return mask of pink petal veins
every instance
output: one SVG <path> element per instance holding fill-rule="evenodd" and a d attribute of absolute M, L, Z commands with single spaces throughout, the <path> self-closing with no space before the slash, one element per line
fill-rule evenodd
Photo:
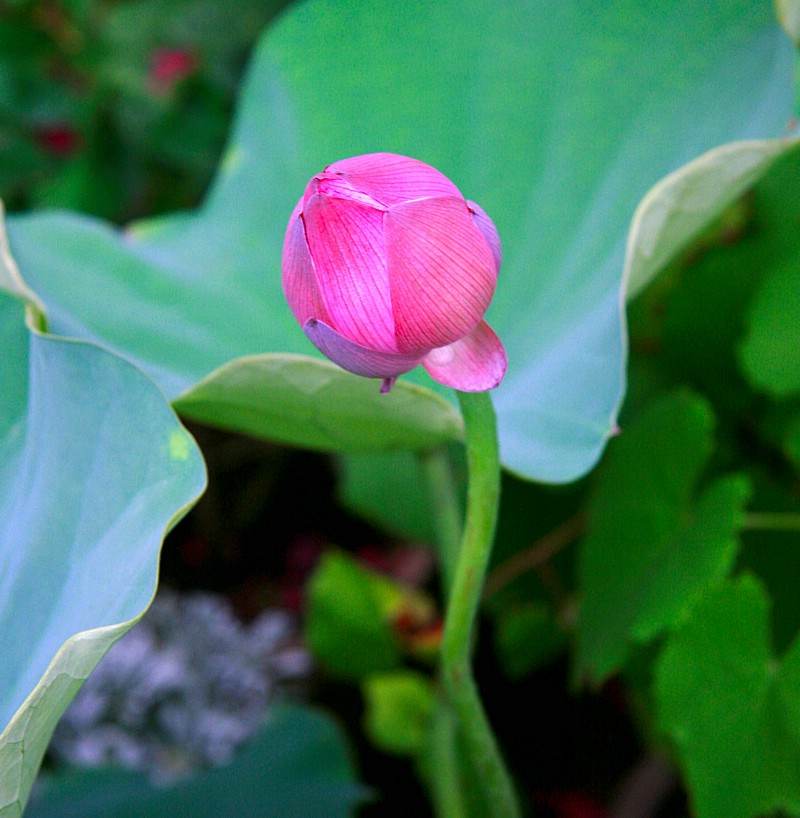
<path fill-rule="evenodd" d="M 354 157 L 336 162 L 326 168 L 326 173 L 342 173 L 347 181 L 355 188 L 387 206 L 405 201 L 431 197 L 452 196 L 463 198 L 457 187 L 444 175 L 426 163 L 405 156 L 389 153 L 375 153 Z"/>
<path fill-rule="evenodd" d="M 310 180 L 303 198 L 304 203 L 315 194 L 320 194 L 330 197 L 343 199 L 360 203 L 366 206 L 378 209 L 385 209 L 384 204 L 357 188 L 348 181 L 343 173 L 332 171 L 327 167 L 322 173 L 318 174 Z"/>
<path fill-rule="evenodd" d="M 316 273 L 316 279 L 332 327 L 355 343 L 385 352 L 397 352 L 383 237 L 384 211 L 343 199 L 314 194 L 305 203 L 303 214 L 306 237 Z"/>
<path fill-rule="evenodd" d="M 507 356 L 502 343 L 486 322 L 482 321 L 470 334 L 458 341 L 445 347 L 432 350 L 424 360 L 423 365 L 433 379 L 440 383 L 462 391 L 471 392 L 485 391 L 498 386 L 505 374 L 507 367 Z"/>
<path fill-rule="evenodd" d="M 486 212 L 476 203 L 467 199 L 467 204 L 476 225 L 488 242 L 494 256 L 498 273 L 502 262 L 502 252 L 499 234 L 493 222 Z"/>
<path fill-rule="evenodd" d="M 299 215 L 302 202 L 299 202 L 290 219 L 285 236 L 282 257 L 282 280 L 285 297 L 297 321 L 302 325 L 310 318 L 314 317 L 330 321 L 317 285 L 313 262 L 307 245 L 303 223 Z"/>
<path fill-rule="evenodd" d="M 381 379 L 381 391 L 389 392 L 397 377 L 422 362 L 435 380 L 465 391 L 481 391 L 495 387 L 504 376 L 507 363 L 503 345 L 482 319 L 493 294 L 502 257 L 500 240 L 495 225 L 479 205 L 466 201 L 455 185 L 441 173 L 423 162 L 396 154 L 382 153 L 359 156 L 334 163 L 312 178 L 291 217 L 285 237 L 282 264 L 283 287 L 293 313 L 317 348 L 334 362 L 357 375 Z"/>
<path fill-rule="evenodd" d="M 399 353 L 380 352 L 355 343 L 342 335 L 322 321 L 311 318 L 304 324 L 303 328 L 307 336 L 321 353 L 344 369 L 357 375 L 392 381 L 399 375 L 409 371 L 419 364 L 423 356 Z"/>
<path fill-rule="evenodd" d="M 385 220 L 386 249 L 398 350 L 409 351 L 445 346 L 465 335 L 482 319 L 494 292 L 497 272 L 491 248 L 474 222 L 464 200 L 453 196 L 402 203 L 389 209 Z"/>

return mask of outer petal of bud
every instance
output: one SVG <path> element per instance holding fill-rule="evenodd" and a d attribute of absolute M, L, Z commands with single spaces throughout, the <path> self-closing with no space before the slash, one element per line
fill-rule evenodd
<path fill-rule="evenodd" d="M 361 376 L 384 379 L 396 377 L 409 371 L 422 362 L 424 355 L 409 353 L 397 353 L 383 352 L 360 345 L 350 340 L 320 320 L 310 318 L 303 327 L 306 334 L 315 346 L 332 361 L 348 371 Z"/>
<path fill-rule="evenodd" d="M 507 357 L 504 347 L 497 336 L 484 320 L 470 334 L 447 346 L 432 350 L 423 361 L 423 365 L 434 380 L 461 391 L 470 392 L 486 391 L 495 388 L 504 377 L 507 367 Z"/>
<path fill-rule="evenodd" d="M 405 350 L 441 347 L 463 337 L 482 319 L 494 292 L 497 273 L 490 248 L 473 222 L 464 200 L 447 196 L 413 201 L 392 207 L 386 215 L 386 244 L 394 317 L 399 348 Z"/>
<path fill-rule="evenodd" d="M 474 222 L 485 238 L 491 249 L 495 260 L 496 270 L 498 273 L 502 262 L 502 251 L 500 238 L 497 229 L 493 222 L 483 209 L 475 202 L 468 200 L 467 205 L 473 217 Z"/>

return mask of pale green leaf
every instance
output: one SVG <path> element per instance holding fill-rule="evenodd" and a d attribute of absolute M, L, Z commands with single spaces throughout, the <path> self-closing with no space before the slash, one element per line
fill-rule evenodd
<path fill-rule="evenodd" d="M 0 817 L 20 816 L 56 720 L 107 649 L 144 613 L 155 590 L 160 546 L 165 533 L 198 497 L 204 486 L 204 467 L 198 449 L 153 383 L 135 367 L 93 344 L 25 331 L 21 304 L 0 293 L 0 331 L 4 345 L 0 382 L 6 387 L 0 394 L 0 632 L 3 636 L 0 703 Z"/>
<path fill-rule="evenodd" d="M 774 0 L 775 7 L 778 18 L 786 32 L 792 39 L 796 45 L 800 46 L 800 2 L 797 0 Z"/>
<path fill-rule="evenodd" d="M 28 304 L 32 311 L 33 323 L 40 328 L 44 328 L 45 318 L 43 305 L 39 298 L 28 286 L 22 278 L 16 263 L 10 251 L 4 225 L 4 207 L 0 200 L 0 290 L 21 299 Z"/>
<path fill-rule="evenodd" d="M 707 226 L 711 220 L 763 177 L 776 160 L 796 147 L 799 139 L 780 139 L 735 143 L 714 149 L 669 175 L 651 189 L 637 207 L 629 232 L 624 274 L 628 299 L 635 297 L 667 263 Z"/>
<path fill-rule="evenodd" d="M 792 108 L 792 49 L 766 0 L 691 0 L 678 5 L 619 0 L 585 5 L 485 0 L 391 3 L 380 0 L 313 0 L 293 5 L 266 35 L 254 57 L 231 141 L 210 194 L 198 212 L 142 224 L 121 233 L 102 223 L 65 214 L 41 214 L 15 220 L 11 243 L 26 279 L 43 301 L 56 331 L 101 341 L 146 369 L 171 398 L 188 395 L 196 383 L 233 359 L 261 353 L 315 353 L 284 304 L 280 288 L 280 251 L 286 222 L 309 177 L 333 160 L 370 151 L 387 150 L 415 156 L 438 167 L 495 219 L 504 244 L 504 267 L 488 318 L 509 349 L 509 374 L 495 395 L 504 465 L 524 476 L 555 482 L 573 479 L 590 469 L 612 431 L 624 387 L 625 336 L 620 302 L 627 230 L 638 202 L 659 179 L 724 142 L 770 138 L 783 132 Z M 656 246 L 658 263 L 715 214 L 701 208 L 679 217 L 680 240 L 661 234 Z M 406 378 L 442 392 L 421 370 Z"/>
<path fill-rule="evenodd" d="M 357 377 L 328 362 L 297 355 L 268 354 L 238 359 L 216 371 L 174 401 L 175 408 L 184 416 L 210 424 L 293 445 L 328 451 L 372 451 L 386 448 L 423 449 L 461 438 L 463 426 L 460 414 L 441 397 L 411 383 L 398 382 L 389 395 L 380 394 L 376 381 Z"/>

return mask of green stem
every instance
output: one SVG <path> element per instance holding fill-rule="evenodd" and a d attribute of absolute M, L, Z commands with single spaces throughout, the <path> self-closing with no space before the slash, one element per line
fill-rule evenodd
<path fill-rule="evenodd" d="M 496 818 L 517 818 L 519 811 L 514 788 L 482 706 L 471 668 L 472 640 L 484 581 L 491 553 L 500 493 L 500 471 L 495 416 L 489 393 L 459 393 L 459 399 L 465 424 L 469 478 L 466 521 L 446 614 L 442 650 L 442 677 L 445 691 L 457 719 L 463 743 L 486 803 Z"/>
<path fill-rule="evenodd" d="M 447 596 L 452 585 L 461 544 L 461 538 L 463 533 L 461 504 L 453 477 L 450 459 L 445 448 L 441 447 L 421 454 L 420 459 L 428 484 L 433 505 L 433 518 L 440 555 L 445 591 Z"/>
<path fill-rule="evenodd" d="M 429 749 L 430 753 L 426 776 L 431 790 L 437 815 L 441 818 L 469 818 L 459 762 L 457 726 L 453 712 L 447 702 L 439 701 L 432 720 Z"/>
<path fill-rule="evenodd" d="M 441 695 L 430 726 L 426 778 L 437 818 L 470 818 L 465 796 L 463 771 L 459 756 L 459 739 L 456 719 L 449 702 Z M 419 460 L 429 487 L 432 504 L 433 520 L 442 571 L 443 596 L 448 599 L 453 584 L 463 531 L 463 508 L 454 477 L 451 459 L 446 448 L 442 446 L 420 453 Z"/>
<path fill-rule="evenodd" d="M 751 512 L 745 515 L 744 526 L 747 529 L 789 531 L 800 531 L 800 513 L 794 512 Z"/>

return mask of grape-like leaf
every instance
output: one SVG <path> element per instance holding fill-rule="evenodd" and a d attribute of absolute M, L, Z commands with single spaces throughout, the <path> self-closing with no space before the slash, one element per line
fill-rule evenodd
<path fill-rule="evenodd" d="M 622 666 L 633 644 L 649 641 L 681 618 L 706 587 L 728 574 L 738 549 L 737 533 L 743 518 L 743 507 L 749 496 L 749 481 L 737 476 L 720 478 L 700 491 L 697 484 L 712 448 L 713 413 L 705 400 L 684 391 L 662 396 L 615 441 L 600 472 L 591 503 L 591 523 L 580 554 L 579 575 L 581 599 L 576 672 L 598 683 Z"/>
<path fill-rule="evenodd" d="M 655 668 L 655 697 L 662 729 L 675 742 L 697 818 L 753 818 L 783 809 L 794 815 L 800 814 L 800 658 L 800 639 L 796 639 L 780 659 L 774 656 L 770 642 L 769 597 L 759 582 L 749 574 L 710 590 L 694 608 L 688 621 L 670 636 Z"/>

